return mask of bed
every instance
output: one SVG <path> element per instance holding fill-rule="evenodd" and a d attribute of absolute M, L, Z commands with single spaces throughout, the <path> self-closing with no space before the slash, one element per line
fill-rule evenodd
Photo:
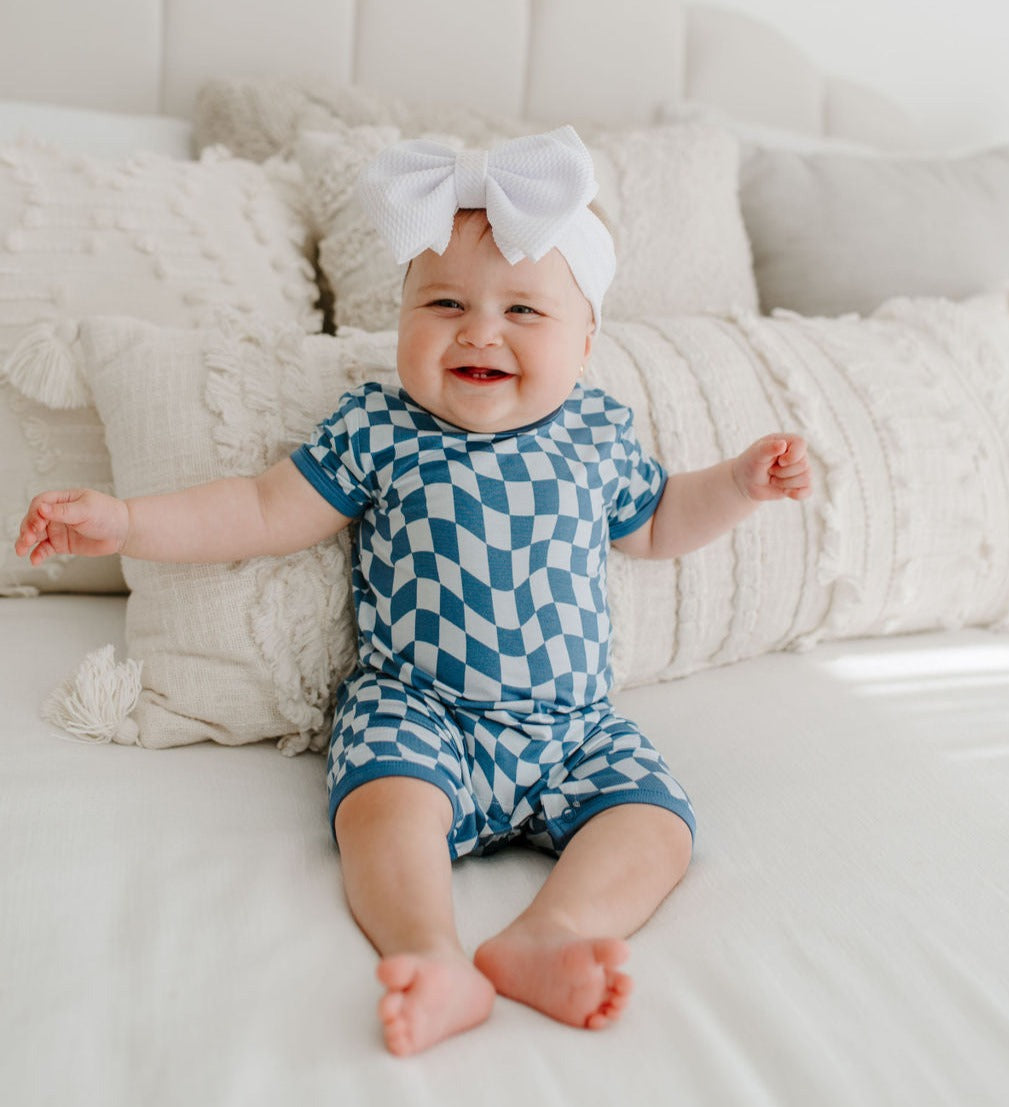
<path fill-rule="evenodd" d="M 956 157 L 922 152 L 912 119 L 872 91 L 820 72 L 775 29 L 719 8 L 644 1 L 618 22 L 605 3 L 440 3 L 92 0 L 49 20 L 45 3 L 4 14 L 0 128 L 0 429 L 4 554 L 0 561 L 0 877 L 0 1090 L 17 1107 L 431 1103 L 887 1105 L 1003 1104 L 1009 1083 L 1009 638 L 1009 154 L 999 148 Z M 479 1029 L 404 1061 L 382 1048 L 374 954 L 348 914 L 326 813 L 324 744 L 334 690 L 354 650 L 343 542 L 290 558 L 213 569 L 61 561 L 42 572 L 15 561 L 9 543 L 28 495 L 56 483 L 91 483 L 127 494 L 262 466 L 331 411 L 333 390 L 392 370 L 396 272 L 380 264 L 347 195 L 354 165 L 393 134 L 433 133 L 468 143 L 574 121 L 593 150 L 623 269 L 587 373 L 634 407 L 644 442 L 672 467 L 706 464 L 784 420 L 808 436 L 819 490 L 811 502 L 768 510 L 704 551 L 668 565 L 611 562 L 617 706 L 642 724 L 689 792 L 699 820 L 694 862 L 683 883 L 632 941 L 633 1003 L 620 1023 L 599 1035 L 563 1026 L 503 999 Z M 468 949 L 523 908 L 550 867 L 547 857 L 519 849 L 455 865 L 456 916 Z"/>

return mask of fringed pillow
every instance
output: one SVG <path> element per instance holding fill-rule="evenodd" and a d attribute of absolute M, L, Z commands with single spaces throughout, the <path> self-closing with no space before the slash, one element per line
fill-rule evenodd
<path fill-rule="evenodd" d="M 333 689 L 352 664 L 356 640 L 349 588 L 349 534 L 284 558 L 260 558 L 228 565 L 177 565 L 122 559 L 129 594 L 126 629 L 129 663 L 113 666 L 110 647 L 94 655 L 47 706 L 50 719 L 81 737 L 163 747 L 213 740 L 227 745 L 275 739 L 287 754 L 320 747 L 327 741 Z M 177 330 L 121 318 L 96 318 L 76 324 L 42 325 L 19 349 L 20 364 L 35 359 L 47 367 L 47 398 L 70 404 L 91 399 L 104 423 L 115 491 L 120 497 L 162 492 L 225 476 L 256 474 L 297 447 L 334 408 L 341 393 L 366 379 L 391 378 L 396 336 L 307 336 L 294 324 L 257 324 L 233 315 L 212 329 Z"/>
<path fill-rule="evenodd" d="M 822 640 L 968 626 L 1009 627 L 1009 305 L 1002 294 L 957 304 L 941 300 L 894 300 L 869 318 L 809 319 L 785 313 L 770 318 L 742 312 L 731 318 L 654 319 L 638 324 L 607 324 L 584 375 L 633 406 L 642 443 L 672 472 L 703 467 L 736 453 L 758 436 L 777 429 L 795 430 L 807 436 L 816 477 L 814 496 L 809 501 L 767 505 L 719 540 L 675 562 L 633 562 L 614 550 L 608 577 L 615 636 L 611 656 L 617 683 L 640 684 L 784 648 L 804 648 Z"/>
<path fill-rule="evenodd" d="M 698 123 L 621 133 L 599 133 L 588 139 L 600 188 L 594 203 L 614 237 L 619 262 L 616 276 L 606 298 L 607 320 L 755 308 L 757 301 L 749 244 L 744 230 L 738 196 L 738 142 L 726 132 Z M 352 127 L 334 122 L 330 131 L 306 133 L 297 148 L 319 242 L 319 264 L 334 293 L 336 324 L 379 330 L 396 326 L 404 270 L 397 266 L 358 204 L 354 189 L 362 166 L 403 133 L 395 127 Z M 465 143 L 457 136 L 431 136 L 461 148 Z"/>
<path fill-rule="evenodd" d="M 401 275 L 353 198 L 353 187 L 362 165 L 380 149 L 400 138 L 431 137 L 454 145 L 486 148 L 506 138 L 543 131 L 543 123 L 476 112 L 462 105 L 427 102 L 422 91 L 409 101 L 356 86 L 329 86 L 317 80 L 241 77 L 210 80 L 199 91 L 194 109 L 194 137 L 197 147 L 218 143 L 249 159 L 297 155 L 308 175 L 307 192 L 321 241 L 320 268 L 333 290 L 337 323 L 375 330 L 396 327 Z M 683 314 L 756 308 L 757 296 L 750 251 L 739 204 L 739 143 L 726 127 L 699 121 L 680 121 L 666 125 L 621 131 L 579 124 L 580 134 L 591 148 L 600 185 L 597 206 L 615 237 L 620 265 L 605 308 L 608 319 L 636 319 L 648 314 Z"/>

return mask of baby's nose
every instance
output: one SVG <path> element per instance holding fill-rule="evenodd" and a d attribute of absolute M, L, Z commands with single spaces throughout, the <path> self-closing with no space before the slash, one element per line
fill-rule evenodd
<path fill-rule="evenodd" d="M 501 340 L 501 328 L 498 320 L 489 314 L 479 313 L 474 313 L 461 320 L 458 332 L 459 342 L 464 345 L 479 348 L 484 348 L 500 344 Z"/>

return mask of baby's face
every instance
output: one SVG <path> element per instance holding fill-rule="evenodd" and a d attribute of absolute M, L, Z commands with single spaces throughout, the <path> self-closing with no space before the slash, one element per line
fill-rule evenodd
<path fill-rule="evenodd" d="M 576 284 L 563 257 L 554 249 L 536 263 L 525 259 L 511 266 L 497 249 L 483 211 L 457 215 L 452 239 L 443 256 L 428 250 L 413 261 L 404 283 L 397 358 L 400 380 L 413 400 L 441 419 L 470 432 L 491 433 L 513 430 L 539 421 L 558 408 L 568 398 L 591 348 L 593 325 L 591 308 Z"/>

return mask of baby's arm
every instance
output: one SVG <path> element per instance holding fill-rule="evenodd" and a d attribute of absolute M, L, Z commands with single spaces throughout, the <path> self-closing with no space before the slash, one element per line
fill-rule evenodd
<path fill-rule="evenodd" d="M 89 489 L 45 492 L 32 499 L 14 547 L 19 557 L 28 554 L 34 566 L 56 553 L 95 556 L 117 553 L 154 561 L 202 563 L 234 561 L 261 555 L 279 555 L 306 548 L 341 530 L 350 520 L 330 506 L 288 459 L 283 460 L 255 478 L 226 478 L 176 492 L 121 500 Z"/>
<path fill-rule="evenodd" d="M 613 543 L 615 547 L 633 556 L 655 558 L 673 558 L 699 548 L 733 527 L 753 512 L 761 501 L 785 498 L 802 499 L 811 493 L 811 476 L 805 440 L 795 435 L 777 434 L 763 437 L 737 457 L 708 469 L 674 475 L 669 478 L 658 507 L 648 522 L 637 530 Z"/>

